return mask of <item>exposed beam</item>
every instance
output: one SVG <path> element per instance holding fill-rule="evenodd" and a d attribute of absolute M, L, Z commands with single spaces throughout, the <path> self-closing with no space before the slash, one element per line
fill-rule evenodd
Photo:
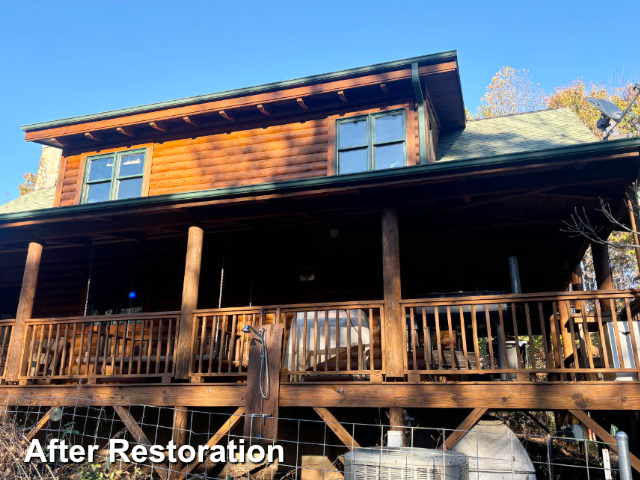
<path fill-rule="evenodd" d="M 598 436 L 601 440 L 609 444 L 610 448 L 616 452 L 618 451 L 616 439 L 612 436 L 607 431 L 588 415 L 585 411 L 577 409 L 570 409 L 569 412 Z M 630 461 L 633 468 L 638 472 L 640 472 L 640 459 L 631 453 L 629 453 Z"/>
<path fill-rule="evenodd" d="M 85 135 L 85 137 L 94 141 L 102 141 L 103 139 L 102 133 L 96 132 L 87 132 L 83 135 Z"/>
<path fill-rule="evenodd" d="M 68 141 L 68 140 L 65 139 L 60 137 L 53 137 L 55 138 L 50 139 L 56 143 L 57 143 L 63 147 L 69 146 L 70 145 Z"/>
<path fill-rule="evenodd" d="M 446 438 L 445 445 L 448 450 L 452 449 L 482 417 L 486 413 L 488 409 L 486 408 L 475 408 L 463 421 L 453 433 Z"/>
<path fill-rule="evenodd" d="M 245 407 L 239 407 L 223 424 L 209 440 L 206 445 L 210 448 L 218 444 L 233 428 L 244 415 L 245 411 Z M 199 463 L 195 460 L 184 468 L 181 473 L 181 477 L 186 477 Z"/>
<path fill-rule="evenodd" d="M 121 126 L 123 127 L 118 127 L 116 130 L 121 134 L 130 137 L 134 137 L 135 135 L 135 131 L 133 127 L 129 126 Z"/>
<path fill-rule="evenodd" d="M 266 108 L 263 104 L 258 104 L 257 107 L 258 110 L 263 114 L 267 116 L 271 116 L 271 114 Z"/>
<path fill-rule="evenodd" d="M 153 121 L 148 124 L 153 128 L 161 132 L 165 132 L 165 133 L 169 131 L 169 128 L 167 123 L 163 121 Z"/>
<path fill-rule="evenodd" d="M 381 83 L 380 86 L 381 89 L 385 95 L 389 95 L 389 90 L 386 83 Z"/>
<path fill-rule="evenodd" d="M 230 116 L 228 112 L 224 110 L 221 110 L 218 112 L 220 116 L 231 122 L 232 122 L 236 121 Z"/>
<path fill-rule="evenodd" d="M 351 450 L 355 448 L 360 448 L 360 445 L 353 437 L 327 408 L 318 407 L 314 407 L 314 411 L 318 414 L 327 425 L 331 429 L 341 442 Z M 343 456 L 338 459 L 344 464 Z"/>
<path fill-rule="evenodd" d="M 305 110 L 309 110 L 309 108 L 304 101 L 304 99 L 300 97 L 296 99 L 297 104 L 302 108 Z"/>
<path fill-rule="evenodd" d="M 127 409 L 119 405 L 115 405 L 114 408 L 116 412 L 133 438 L 137 443 L 148 447 L 153 445 L 136 421 Z M 165 463 L 160 463 L 158 468 L 155 469 L 156 473 L 164 480 L 169 480 L 168 469 Z"/>
<path fill-rule="evenodd" d="M 200 121 L 196 118 L 193 116 L 184 116 L 183 119 L 183 121 L 192 126 L 197 127 L 201 125 Z"/>
<path fill-rule="evenodd" d="M 301 407 L 388 408 L 396 406 L 407 408 L 487 408 L 493 410 L 568 410 L 572 409 L 633 411 L 640 410 L 640 389 L 635 382 L 592 381 L 584 382 L 488 382 L 455 382 L 424 384 L 388 383 L 355 384 L 305 383 L 280 385 L 280 407 Z M 245 406 L 247 385 L 175 384 L 128 385 L 85 385 L 80 388 L 81 398 L 76 385 L 0 386 L 0 403 L 11 405 L 28 405 L 29 399 L 35 397 L 42 398 L 46 406 L 62 406 L 72 397 L 80 406 L 111 405 L 118 403 L 144 404 L 157 406 L 232 407 Z"/>
<path fill-rule="evenodd" d="M 343 103 L 348 103 L 348 100 L 344 91 L 342 90 L 341 90 L 337 92 L 337 93 L 340 99 Z"/>

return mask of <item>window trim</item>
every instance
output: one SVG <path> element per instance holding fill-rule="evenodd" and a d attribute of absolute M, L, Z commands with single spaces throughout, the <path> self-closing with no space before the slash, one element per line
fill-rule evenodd
<path fill-rule="evenodd" d="M 357 114 L 352 116 L 334 119 L 334 130 L 335 146 L 334 150 L 335 174 L 340 175 L 346 175 L 340 172 L 340 152 L 359 150 L 365 148 L 367 149 L 367 169 L 363 171 L 376 171 L 376 162 L 375 153 L 376 147 L 388 145 L 403 144 L 403 166 L 393 168 L 401 168 L 409 165 L 408 157 L 409 141 L 407 137 L 408 127 L 408 113 L 406 107 L 398 107 L 391 109 Z M 402 117 L 402 138 L 399 140 L 394 140 L 381 142 L 377 142 L 375 138 L 375 119 L 387 116 L 399 115 L 399 113 Z M 366 144 L 340 148 L 340 124 L 358 122 L 360 118 L 366 121 Z"/>
<path fill-rule="evenodd" d="M 150 148 L 143 146 L 131 149 L 110 151 L 93 155 L 87 155 L 83 158 L 84 168 L 81 191 L 78 204 L 87 204 L 87 198 L 90 185 L 111 182 L 109 197 L 105 202 L 116 201 L 121 181 L 129 179 L 141 178 L 142 182 L 140 197 L 146 196 L 145 187 L 148 192 L 148 166 L 150 166 Z M 112 168 L 111 177 L 109 180 L 102 179 L 89 182 L 88 180 L 90 173 L 92 161 L 96 159 L 114 157 L 114 164 Z M 142 169 L 142 173 L 133 175 L 123 176 L 119 176 L 122 156 L 138 154 L 140 153 L 144 154 L 144 164 Z M 98 204 L 103 202 L 94 202 Z"/>

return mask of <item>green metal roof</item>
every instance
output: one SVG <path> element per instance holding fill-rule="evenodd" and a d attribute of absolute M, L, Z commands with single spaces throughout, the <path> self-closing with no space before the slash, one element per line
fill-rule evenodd
<path fill-rule="evenodd" d="M 35 190 L 19 197 L 4 204 L 0 205 L 0 215 L 11 213 L 24 212 L 31 212 L 37 210 L 53 208 L 54 203 L 55 191 L 55 187 L 45 189 Z"/>
<path fill-rule="evenodd" d="M 596 142 L 597 138 L 568 107 L 558 109 L 539 111 L 472 121 L 468 121 L 465 129 L 444 134 L 439 138 L 437 158 L 442 161 L 459 160 L 478 156 L 489 157 L 497 155 L 535 151 L 565 146 Z"/>
<path fill-rule="evenodd" d="M 449 61 L 457 59 L 457 51 L 444 52 L 349 69 L 278 82 L 208 94 L 126 108 L 32 124 L 21 126 L 22 130 L 26 132 L 116 117 L 195 104 L 241 96 L 318 83 L 346 78 L 405 67 L 409 67 L 416 62 L 421 66 Z"/>
<path fill-rule="evenodd" d="M 501 166 L 521 166 L 546 159 L 565 159 L 570 156 L 587 156 L 608 155 L 640 150 L 640 137 L 602 142 L 594 142 L 530 151 L 484 157 L 480 156 L 453 161 L 439 161 L 435 163 L 401 168 L 364 172 L 345 175 L 337 175 L 315 178 L 204 190 L 123 200 L 51 208 L 33 211 L 0 214 L 0 222 L 5 222 L 64 217 L 75 215 L 120 213 L 140 208 L 155 207 L 190 202 L 205 201 L 211 199 L 225 199 L 274 193 L 286 193 L 327 187 L 344 188 L 382 181 L 399 181 L 458 172 L 470 172 Z"/>

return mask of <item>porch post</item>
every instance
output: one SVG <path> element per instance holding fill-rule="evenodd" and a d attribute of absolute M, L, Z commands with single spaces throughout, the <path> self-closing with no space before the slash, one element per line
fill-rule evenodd
<path fill-rule="evenodd" d="M 40 243 L 32 242 L 28 245 L 28 250 L 23 279 L 16 316 L 15 324 L 12 330 L 6 362 L 5 378 L 7 382 L 17 382 L 21 371 L 21 363 L 25 342 L 26 331 L 27 329 L 26 321 L 30 319 L 32 314 L 34 303 L 41 259 L 43 247 Z"/>
<path fill-rule="evenodd" d="M 399 237 L 397 211 L 391 208 L 385 208 L 382 212 L 383 279 L 384 301 L 384 320 L 385 348 L 386 378 L 404 378 L 404 358 L 403 343 L 405 324 L 400 306 L 401 292 Z"/>
<path fill-rule="evenodd" d="M 613 290 L 612 276 L 607 246 L 599 243 L 591 243 L 592 254 L 595 274 L 598 290 Z M 605 306 L 603 302 L 602 309 L 604 310 Z"/>
<path fill-rule="evenodd" d="M 190 226 L 188 233 L 188 239 L 182 297 L 181 311 L 175 354 L 175 379 L 187 379 L 190 371 L 191 363 L 193 359 L 193 342 L 192 335 L 193 331 L 192 314 L 197 307 L 203 243 L 203 230 L 196 226 Z"/>
<path fill-rule="evenodd" d="M 629 227 L 634 233 L 632 234 L 634 243 L 636 246 L 640 245 L 640 240 L 637 231 L 637 224 L 636 219 L 639 215 L 638 208 L 638 193 L 635 188 L 635 186 L 632 186 L 627 189 L 627 199 L 626 201 L 629 213 Z M 639 272 L 640 270 L 640 248 L 635 248 L 635 252 L 637 265 Z"/>

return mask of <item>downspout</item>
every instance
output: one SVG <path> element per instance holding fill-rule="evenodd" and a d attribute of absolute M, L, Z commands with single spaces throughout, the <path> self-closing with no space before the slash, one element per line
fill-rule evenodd
<path fill-rule="evenodd" d="M 418 115 L 419 143 L 419 163 L 423 165 L 428 163 L 427 154 L 427 136 L 426 127 L 425 102 L 423 93 L 421 88 L 418 67 L 418 62 L 412 64 L 412 82 L 414 93 L 414 98 L 417 103 Z"/>

